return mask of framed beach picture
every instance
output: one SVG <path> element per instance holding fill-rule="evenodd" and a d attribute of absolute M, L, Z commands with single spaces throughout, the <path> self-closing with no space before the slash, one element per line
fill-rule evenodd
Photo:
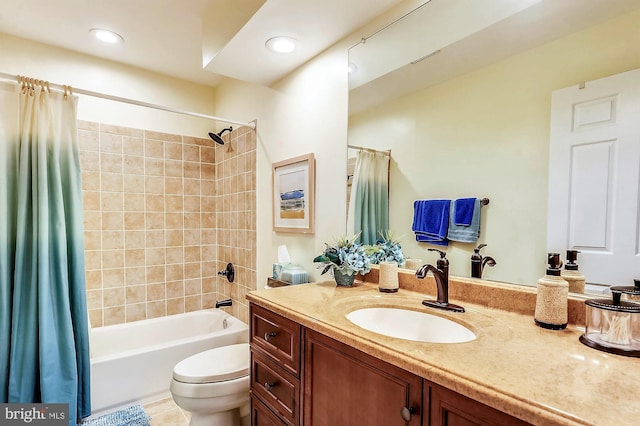
<path fill-rule="evenodd" d="M 273 163 L 273 231 L 285 232 L 314 233 L 314 215 L 315 161 L 313 153 Z"/>

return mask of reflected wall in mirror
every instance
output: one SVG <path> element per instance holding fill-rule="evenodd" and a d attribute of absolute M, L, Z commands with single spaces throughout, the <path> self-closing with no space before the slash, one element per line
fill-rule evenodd
<path fill-rule="evenodd" d="M 483 208 L 479 243 L 487 244 L 482 253 L 497 260 L 496 267 L 485 269 L 483 278 L 533 286 L 545 271 L 547 246 L 547 220 L 551 95 L 553 91 L 640 67 L 640 4 L 639 0 L 540 0 L 528 2 L 528 7 L 455 40 L 446 40 L 415 58 L 428 57 L 414 64 L 407 62 L 388 65 L 389 72 L 371 81 L 350 78 L 349 144 L 381 150 L 391 149 L 390 185 L 390 229 L 397 235 L 403 235 L 403 249 L 406 255 L 432 263 L 437 259 L 425 249 L 436 246 L 416 242 L 411 231 L 414 199 L 488 197 L 492 202 Z M 452 242 L 447 249 L 451 274 L 470 277 L 470 258 L 476 245 Z M 350 63 L 362 56 L 359 51 L 388 43 L 373 43 L 374 38 L 385 37 L 386 29 L 350 49 Z M 413 13 L 428 14 L 430 6 L 461 3 L 465 1 L 433 0 Z M 393 38 L 402 36 L 403 19 L 391 25 Z M 409 44 L 417 37 L 436 36 L 412 31 L 403 42 Z M 367 57 L 388 58 L 386 51 L 378 51 Z M 357 70 L 367 69 L 365 63 L 357 63 Z M 430 27 L 424 24 L 421 31 L 428 31 Z"/>

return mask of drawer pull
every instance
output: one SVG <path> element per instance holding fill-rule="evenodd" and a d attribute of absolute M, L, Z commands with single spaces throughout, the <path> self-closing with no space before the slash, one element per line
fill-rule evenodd
<path fill-rule="evenodd" d="M 264 384 L 264 388 L 269 392 L 276 386 L 277 382 L 271 382 L 273 383 L 265 382 Z"/>
<path fill-rule="evenodd" d="M 413 407 L 403 407 L 400 413 L 402 417 L 406 422 L 410 422 L 411 420 L 412 415 L 416 413 L 416 409 Z"/>
<path fill-rule="evenodd" d="M 265 339 L 268 343 L 269 342 L 275 338 L 277 334 L 277 332 L 268 332 L 264 334 L 264 341 Z"/>

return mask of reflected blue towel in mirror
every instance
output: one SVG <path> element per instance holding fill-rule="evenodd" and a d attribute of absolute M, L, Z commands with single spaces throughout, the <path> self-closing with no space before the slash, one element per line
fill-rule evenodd
<path fill-rule="evenodd" d="M 451 216 L 447 234 L 447 238 L 452 241 L 455 241 L 469 243 L 476 243 L 478 239 L 480 230 L 480 217 L 481 205 L 479 199 L 474 199 L 472 215 L 472 218 L 468 226 L 456 224 L 456 211 L 458 208 L 458 200 L 451 202 Z"/>
<path fill-rule="evenodd" d="M 454 225 L 470 226 L 472 222 L 475 206 L 476 198 L 461 198 L 455 200 L 452 209 L 454 217 Z"/>
<path fill-rule="evenodd" d="M 450 218 L 450 212 L 451 200 L 416 200 L 414 203 L 414 216 L 412 228 L 418 242 L 427 242 L 432 244 L 448 246 L 447 235 Z"/>

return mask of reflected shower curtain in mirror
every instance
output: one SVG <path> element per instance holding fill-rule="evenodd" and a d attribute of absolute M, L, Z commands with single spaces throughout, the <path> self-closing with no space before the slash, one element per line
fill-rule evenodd
<path fill-rule="evenodd" d="M 377 152 L 360 150 L 357 156 L 347 220 L 347 227 L 348 233 L 356 234 L 361 231 L 360 243 L 373 245 L 380 236 L 380 232 L 388 230 L 389 224 L 389 202 L 388 185 L 390 156 L 388 152 Z"/>
<path fill-rule="evenodd" d="M 59 92 L 49 92 L 38 86 L 24 89 L 18 84 L 3 81 L 0 85 L 0 403 L 69 403 L 69 425 L 90 414 L 90 366 L 85 282 L 82 193 L 76 118 L 76 98 Z"/>

